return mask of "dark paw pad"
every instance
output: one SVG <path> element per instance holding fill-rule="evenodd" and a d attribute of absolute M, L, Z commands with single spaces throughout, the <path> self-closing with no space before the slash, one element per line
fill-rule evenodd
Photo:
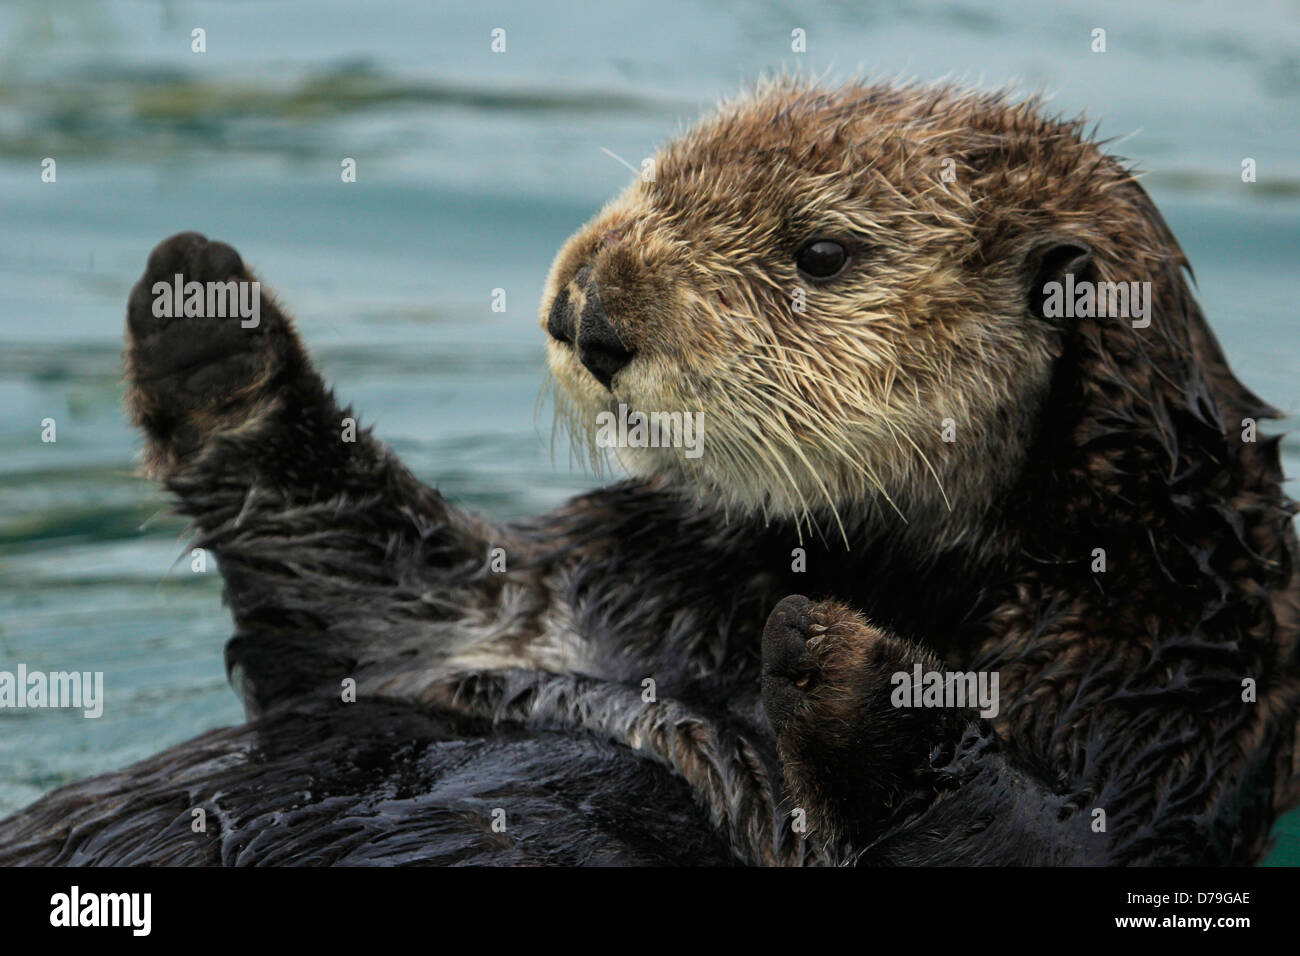
<path fill-rule="evenodd" d="M 266 382 L 277 365 L 276 348 L 281 345 L 275 332 L 282 319 L 249 273 L 235 248 L 186 231 L 161 242 L 150 254 L 146 270 L 131 292 L 128 307 L 129 371 L 138 388 L 137 399 L 143 418 L 160 423 L 169 413 L 219 405 Z"/>
<path fill-rule="evenodd" d="M 129 329 L 134 336 L 147 336 L 183 319 L 184 301 L 176 302 L 173 297 L 163 306 L 158 306 L 162 283 L 173 289 L 179 275 L 182 286 L 193 281 L 201 284 L 252 281 L 238 252 L 232 247 L 222 242 L 210 241 L 197 232 L 183 232 L 160 242 L 150 254 L 145 271 L 130 294 L 128 313 Z M 158 315 L 162 311 L 171 311 L 171 316 Z"/>
<path fill-rule="evenodd" d="M 764 630 L 762 642 L 762 694 L 764 706 L 773 725 L 778 731 L 789 722 L 796 708 L 821 680 L 821 656 L 817 653 L 828 632 L 827 605 L 814 603 L 803 595 L 792 595 L 779 602 L 770 614 Z"/>

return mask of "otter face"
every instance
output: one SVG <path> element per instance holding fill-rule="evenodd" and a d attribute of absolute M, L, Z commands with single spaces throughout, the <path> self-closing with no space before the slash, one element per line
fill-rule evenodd
<path fill-rule="evenodd" d="M 872 517 L 935 525 L 958 538 L 1020 470 L 1059 348 L 1059 332 L 1032 312 L 1033 260 L 1054 270 L 1069 260 L 1051 250 L 1087 249 L 1086 239 L 1058 244 L 1059 217 L 1019 208 L 1020 230 L 986 210 L 1000 187 L 1032 205 L 1033 183 L 1016 181 L 1015 150 L 999 147 L 1002 132 L 989 126 L 990 108 L 945 92 L 853 87 L 830 93 L 783 82 L 730 105 L 658 153 L 652 181 L 635 182 L 565 244 L 552 267 L 541 309 L 550 369 L 559 386 L 557 406 L 580 447 L 595 448 L 601 413 L 702 413 L 703 442 L 693 458 L 684 447 L 620 447 L 616 457 L 633 476 L 663 475 L 725 508 L 821 524 L 834 531 Z M 1001 106 L 1009 128 L 1024 122 L 1022 109 Z"/>

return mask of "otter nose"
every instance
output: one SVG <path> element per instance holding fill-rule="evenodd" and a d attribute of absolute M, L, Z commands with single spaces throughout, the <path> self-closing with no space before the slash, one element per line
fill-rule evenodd
<path fill-rule="evenodd" d="M 615 375 L 628 364 L 634 355 L 634 351 L 625 345 L 607 319 L 599 297 L 593 287 L 588 294 L 586 303 L 579 319 L 576 346 L 579 360 L 608 390 Z"/>
<path fill-rule="evenodd" d="M 567 287 L 556 295 L 549 313 L 547 324 L 547 331 L 554 339 L 565 344 L 572 346 L 574 337 L 574 326 L 572 305 Z"/>

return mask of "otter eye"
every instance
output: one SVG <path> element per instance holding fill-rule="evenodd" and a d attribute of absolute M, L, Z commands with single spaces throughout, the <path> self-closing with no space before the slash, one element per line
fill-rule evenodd
<path fill-rule="evenodd" d="M 799 271 L 812 278 L 826 279 L 833 277 L 843 269 L 848 259 L 848 253 L 843 245 L 833 240 L 819 239 L 809 243 L 797 254 L 796 263 Z"/>

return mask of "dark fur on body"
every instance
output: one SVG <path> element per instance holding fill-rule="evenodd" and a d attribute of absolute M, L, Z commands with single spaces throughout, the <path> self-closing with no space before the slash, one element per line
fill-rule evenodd
<path fill-rule="evenodd" d="M 1297 548 L 1273 439 L 1241 443 L 1241 420 L 1274 414 L 1234 378 L 1186 286 L 1179 248 L 1143 191 L 1115 165 L 1081 166 L 1079 132 L 1000 101 L 868 88 L 846 105 L 795 90 L 776 105 L 791 123 L 817 111 L 902 110 L 916 127 L 944 114 L 966 139 L 951 144 L 983 196 L 965 269 L 994 269 L 978 293 L 1025 310 L 1007 336 L 1047 378 L 1005 407 L 1002 386 L 972 400 L 972 427 L 1018 447 L 973 477 L 949 527 L 893 521 L 884 509 L 842 507 L 843 535 L 810 536 L 808 514 L 743 509 L 710 502 L 670 473 L 612 485 L 533 520 L 498 525 L 457 512 L 367 434 L 339 442 L 344 417 L 269 295 L 252 334 L 232 321 L 152 319 L 147 290 L 156 276 L 218 279 L 247 274 L 233 249 L 186 233 L 157 248 L 129 306 L 131 407 L 150 441 L 150 462 L 220 561 L 236 629 L 226 660 L 253 722 L 207 735 L 123 771 L 64 787 L 0 824 L 0 863 L 579 862 L 1245 864 L 1261 858 L 1273 819 L 1300 797 L 1295 738 L 1299 694 Z M 1035 311 L 1034 289 L 1066 263 L 1099 279 L 1152 280 L 1157 300 L 1148 330 L 1111 319 L 1078 319 L 1053 329 Z M 944 709 L 901 713 L 888 707 L 889 675 L 913 666 L 1000 672 L 1003 708 L 994 721 Z M 548 298 L 580 312 L 599 294 L 621 338 L 653 353 L 654 337 L 614 313 L 611 274 L 627 289 L 633 268 L 615 241 L 591 246 L 581 235 L 559 261 Z M 608 214 L 648 231 L 674 175 L 669 162 L 642 212 Z M 920 296 L 953 310 L 931 344 L 937 354 L 965 320 L 946 292 Z M 1105 201 L 1110 219 L 1082 219 L 1070 211 Z M 209 807 L 207 834 L 189 832 L 194 807 Z M 795 807 L 813 823 L 806 839 L 789 825 Z M 508 572 L 489 570 L 491 548 L 506 549 Z M 339 701 L 344 678 L 357 680 L 358 704 Z M 1241 701 L 1242 678 L 1258 681 L 1258 703 Z M 1106 548 L 1108 572 L 1089 569 L 1093 548 Z M 807 549 L 807 572 L 791 571 L 793 547 Z M 495 807 L 506 809 L 506 833 L 490 829 Z M 1038 189 L 1016 178 L 1027 169 L 1046 177 Z M 1106 810 L 1107 830 L 1093 832 L 1093 809 Z M 1070 256 L 1043 263 L 1041 244 Z M 642 699 L 644 679 L 654 679 L 657 700 Z M 653 290 L 696 302 L 692 289 Z M 593 234 L 623 236 L 598 218 Z M 880 474 L 912 474 L 901 459 Z"/>

